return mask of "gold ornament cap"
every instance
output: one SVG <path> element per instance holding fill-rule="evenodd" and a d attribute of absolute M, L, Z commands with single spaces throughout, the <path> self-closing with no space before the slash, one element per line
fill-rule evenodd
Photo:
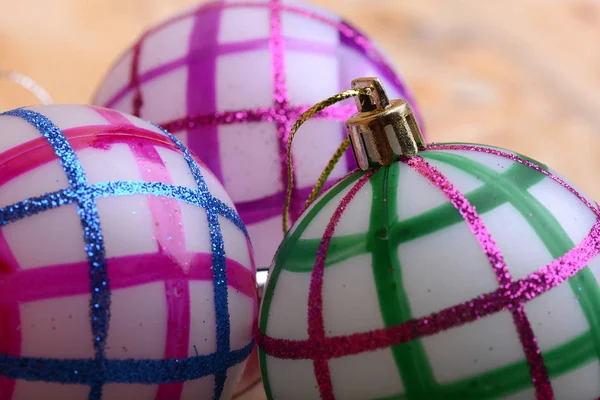
<path fill-rule="evenodd" d="M 388 166 L 401 157 L 414 157 L 420 149 L 425 148 L 425 143 L 419 126 L 409 104 L 403 100 L 389 100 L 381 82 L 378 78 L 358 78 L 352 81 L 352 89 L 363 90 L 355 99 L 359 112 L 350 117 L 347 121 L 347 127 L 357 163 L 360 169 L 365 170 L 378 165 Z"/>

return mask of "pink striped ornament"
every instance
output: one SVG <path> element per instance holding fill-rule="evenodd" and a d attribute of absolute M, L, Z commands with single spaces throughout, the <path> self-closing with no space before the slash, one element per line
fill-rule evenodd
<path fill-rule="evenodd" d="M 347 89 L 352 79 L 362 76 L 376 76 L 381 78 L 391 98 L 406 98 L 418 114 L 411 94 L 384 54 L 366 36 L 334 14 L 300 1 L 276 0 L 226 0 L 201 4 L 167 20 L 145 32 L 132 48 L 125 52 L 102 81 L 93 100 L 95 104 L 131 113 L 153 121 L 175 134 L 215 173 L 231 196 L 248 229 L 255 249 L 257 266 L 268 266 L 282 238 L 281 222 L 287 178 L 285 156 L 290 125 L 309 107 L 334 93 Z M 294 145 L 292 153 L 295 175 L 291 206 L 292 221 L 298 216 L 314 183 L 346 133 L 344 120 L 357 111 L 351 100 L 325 110 L 308 123 Z M 353 155 L 349 152 L 332 173 L 332 182 L 356 167 Z"/>
<path fill-rule="evenodd" d="M 150 194 L 117 195 L 96 198 L 103 239 L 111 301 L 105 352 L 106 363 L 127 359 L 163 361 L 174 358 L 183 362 L 200 356 L 244 350 L 249 356 L 255 332 L 257 309 L 256 273 L 250 244 L 241 225 L 222 215 L 219 220 L 225 255 L 226 296 L 224 304 L 217 305 L 213 280 L 215 275 L 207 214 L 211 212 L 177 198 Z M 88 385 L 64 381 L 62 385 L 43 379 L 10 379 L 16 372 L 6 365 L 3 356 L 83 360 L 93 359 L 93 338 L 90 328 L 90 266 L 86 256 L 82 229 L 75 204 L 68 204 L 0 226 L 0 399 L 64 398 L 85 400 L 94 398 Z M 85 174 L 90 188 L 109 182 L 128 182 L 159 183 L 167 187 L 198 188 L 181 151 L 160 129 L 135 117 L 111 110 L 87 106 L 37 106 L 28 109 L 42 114 L 59 128 L 73 150 Z M 69 188 L 55 150 L 35 127 L 16 117 L 1 115 L 0 123 L 0 214 L 20 201 Z M 212 399 L 215 392 L 215 375 L 209 374 L 198 379 L 172 381 L 166 376 L 166 383 L 140 382 L 129 384 L 108 377 L 102 385 L 102 399 Z M 211 194 L 226 207 L 234 205 L 212 172 L 197 159 L 198 166 Z M 232 394 L 244 366 L 243 360 L 220 372 L 227 375 L 219 390 L 226 399 Z M 217 313 L 227 311 L 227 330 L 219 333 Z M 226 334 L 229 349 L 218 349 L 218 336 Z"/>

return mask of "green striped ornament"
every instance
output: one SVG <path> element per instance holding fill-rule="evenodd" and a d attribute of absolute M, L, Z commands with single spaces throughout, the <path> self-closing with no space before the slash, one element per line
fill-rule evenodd
<path fill-rule="evenodd" d="M 544 165 L 514 153 L 485 146 L 462 144 L 440 144 L 430 146 L 415 159 L 403 160 L 388 167 L 352 173 L 321 195 L 303 214 L 282 243 L 276 255 L 264 296 L 260 317 L 260 361 L 268 399 L 389 399 L 424 400 L 545 399 L 592 400 L 600 397 L 600 280 L 598 207 Z"/>

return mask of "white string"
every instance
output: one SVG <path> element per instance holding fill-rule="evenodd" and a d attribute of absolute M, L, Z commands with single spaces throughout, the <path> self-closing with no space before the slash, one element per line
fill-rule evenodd
<path fill-rule="evenodd" d="M 27 90 L 35 96 L 39 100 L 44 104 L 50 104 L 54 102 L 52 98 L 49 94 L 41 85 L 36 82 L 31 78 L 25 75 L 18 72 L 7 70 L 0 70 L 0 79 L 8 80 L 19 85 Z"/>

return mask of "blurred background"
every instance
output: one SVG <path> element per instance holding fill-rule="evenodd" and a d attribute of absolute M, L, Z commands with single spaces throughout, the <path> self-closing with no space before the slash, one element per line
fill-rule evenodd
<path fill-rule="evenodd" d="M 328 8 L 351 21 L 387 51 L 415 94 L 424 115 L 429 138 L 433 141 L 471 141 L 501 146 L 532 156 L 559 171 L 594 198 L 600 199 L 600 188 L 595 179 L 600 163 L 600 64 L 600 2 L 595 0 L 506 0 L 500 3 L 475 0 L 429 0 L 409 1 L 387 0 L 312 0 L 317 4 Z M 59 103 L 89 102 L 95 88 L 115 58 L 137 38 L 143 30 L 182 8 L 199 3 L 194 0 L 0 0 L 0 69 L 12 69 L 30 76 L 41 84 Z M 34 97 L 9 83 L 0 81 L 0 109 L 6 109 L 34 102 Z"/>
<path fill-rule="evenodd" d="M 483 2 L 479 0 L 428 0 L 410 1 L 388 0 L 312 0 L 317 4 L 331 9 L 364 31 L 390 55 L 413 91 L 421 108 L 430 141 L 467 141 L 496 145 L 520 152 L 546 163 L 596 199 L 600 199 L 600 187 L 596 179 L 600 167 L 600 0 L 505 0 L 501 2 Z M 37 81 L 60 103 L 85 103 L 90 101 L 96 87 L 111 64 L 145 29 L 184 7 L 199 3 L 193 0 L 0 0 L 0 69 L 11 69 L 28 75 Z M 11 83 L 0 81 L 0 110 L 37 102 L 34 97 Z M 258 389 L 246 399 L 264 398 Z"/>

